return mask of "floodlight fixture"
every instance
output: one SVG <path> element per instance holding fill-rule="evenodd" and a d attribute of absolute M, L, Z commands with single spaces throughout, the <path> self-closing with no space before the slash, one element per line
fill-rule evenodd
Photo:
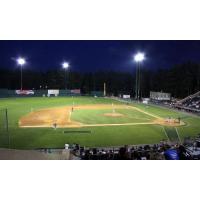
<path fill-rule="evenodd" d="M 17 60 L 18 65 L 23 66 L 26 62 L 27 61 L 23 58 L 19 57 Z"/>
<path fill-rule="evenodd" d="M 67 62 L 63 62 L 62 66 L 63 66 L 64 69 L 67 69 L 69 67 L 69 63 Z"/>
<path fill-rule="evenodd" d="M 142 62 L 145 58 L 145 54 L 140 52 L 138 52 L 134 57 L 135 62 Z"/>

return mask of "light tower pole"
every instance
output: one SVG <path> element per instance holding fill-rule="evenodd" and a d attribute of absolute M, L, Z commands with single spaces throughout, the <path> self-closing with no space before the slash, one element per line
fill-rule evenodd
<path fill-rule="evenodd" d="M 135 91 L 135 99 L 139 101 L 140 97 L 140 96 L 141 90 L 140 92 L 141 87 L 141 83 L 140 81 L 141 77 L 140 70 L 142 61 L 146 58 L 145 57 L 144 53 L 142 53 L 138 52 L 134 57 L 134 59 L 137 65 L 136 66 L 136 76 Z"/>
<path fill-rule="evenodd" d="M 63 62 L 62 66 L 65 71 L 65 89 L 67 89 L 67 80 L 66 82 L 67 76 L 67 70 L 69 67 L 69 63 L 67 62 Z"/>
<path fill-rule="evenodd" d="M 20 58 L 17 59 L 17 64 L 20 65 L 21 75 L 21 82 L 20 80 L 21 86 L 21 91 L 23 88 L 23 73 L 22 72 L 23 66 L 26 62 L 26 60 L 25 59 L 20 57 Z"/>

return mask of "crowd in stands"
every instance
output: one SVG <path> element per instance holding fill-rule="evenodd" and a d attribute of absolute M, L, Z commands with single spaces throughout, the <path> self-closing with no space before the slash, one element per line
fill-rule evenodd
<path fill-rule="evenodd" d="M 176 105 L 175 103 L 175 108 L 181 109 L 187 111 L 198 113 L 200 112 L 200 92 L 197 92 L 196 94 L 189 96 L 182 100 L 178 102 L 177 103 Z"/>
<path fill-rule="evenodd" d="M 166 142 L 167 141 L 162 141 L 158 144 L 148 145 L 127 145 L 119 147 L 115 147 L 93 148 L 83 147 L 78 144 L 71 144 L 67 145 L 68 149 L 71 153 L 71 159 L 86 160 L 200 160 L 200 133 L 199 136 L 195 138 L 186 137 L 182 144 Z M 43 152 L 49 154 L 62 154 L 67 149 L 63 149 L 57 148 L 59 149 L 44 148 L 46 149 L 37 149 L 38 151 Z"/>
<path fill-rule="evenodd" d="M 200 112 L 200 95 L 194 97 L 190 97 L 181 104 L 183 108 L 184 108 L 188 110 L 199 112 Z"/>
<path fill-rule="evenodd" d="M 160 144 L 148 145 L 131 146 L 127 145 L 122 147 L 106 148 L 89 148 L 81 147 L 77 144 L 71 146 L 71 151 L 77 158 L 85 160 L 181 160 L 200 159 L 200 137 L 198 140 L 190 139 L 187 138 L 184 142 L 183 144 L 170 144 L 166 142 L 161 141 Z"/>

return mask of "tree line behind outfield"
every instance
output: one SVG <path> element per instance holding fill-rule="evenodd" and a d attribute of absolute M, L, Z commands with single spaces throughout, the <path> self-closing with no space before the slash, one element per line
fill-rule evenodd
<path fill-rule="evenodd" d="M 177 65 L 169 69 L 162 69 L 155 71 L 145 68 L 141 69 L 141 89 L 143 97 L 148 97 L 150 91 L 160 91 L 172 93 L 173 97 L 181 98 L 187 96 L 200 90 L 200 64 L 192 63 L 193 62 L 188 62 L 183 64 Z M 106 83 L 107 94 L 112 94 L 117 95 L 121 93 L 133 95 L 135 84 L 135 77 L 134 70 L 132 74 L 127 72 L 105 71 L 90 73 L 85 73 L 70 71 L 67 75 L 67 89 L 75 89 L 80 88 L 82 93 L 87 94 L 93 91 L 103 91 L 103 83 Z M 65 75 L 63 71 L 57 70 L 52 70 L 44 72 L 39 72 L 26 69 L 23 72 L 23 81 L 24 89 L 65 89 L 65 83 L 64 79 Z M 18 69 L 11 70 L 5 69 L 0 69 L 0 88 L 15 89 L 20 89 L 20 70 Z"/>

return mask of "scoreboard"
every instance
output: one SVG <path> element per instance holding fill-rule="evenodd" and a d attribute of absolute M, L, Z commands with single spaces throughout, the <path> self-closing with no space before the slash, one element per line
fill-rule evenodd
<path fill-rule="evenodd" d="M 153 100 L 167 101 L 171 100 L 171 94 L 170 93 L 158 92 L 150 91 L 150 99 Z"/>

